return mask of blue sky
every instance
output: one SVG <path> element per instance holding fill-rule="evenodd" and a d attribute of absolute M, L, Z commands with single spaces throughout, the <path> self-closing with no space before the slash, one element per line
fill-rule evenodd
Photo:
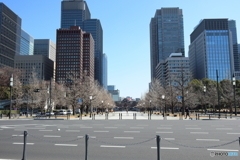
<path fill-rule="evenodd" d="M 194 27 L 198 24 L 201 19 L 208 18 L 227 18 L 236 20 L 237 24 L 237 29 L 240 29 L 240 0 L 86 0 L 91 13 L 91 17 L 96 18 L 101 20 L 104 33 L 104 53 L 106 53 L 108 57 L 108 85 L 116 85 L 116 89 L 119 89 L 122 97 L 130 96 L 134 98 L 141 98 L 148 89 L 148 85 L 150 81 L 150 54 L 149 27 L 150 19 L 154 16 L 156 9 L 160 9 L 162 7 L 178 7 L 183 9 L 184 21 L 185 51 L 187 56 L 190 40 L 190 35 Z M 22 18 L 22 28 L 36 39 L 50 39 L 54 42 L 56 42 L 56 29 L 60 28 L 60 18 L 61 0 L 0 0 L 4 3 L 12 10 Z M 238 40 L 240 37 L 240 30 L 238 33 Z"/>

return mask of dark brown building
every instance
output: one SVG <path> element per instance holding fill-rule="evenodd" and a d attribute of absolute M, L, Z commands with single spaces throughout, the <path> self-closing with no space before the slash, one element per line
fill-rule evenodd
<path fill-rule="evenodd" d="M 71 29 L 58 29 L 57 32 L 56 56 L 56 82 L 61 83 L 65 83 L 67 80 L 67 76 L 69 73 L 73 73 L 76 77 L 74 78 L 81 79 L 82 79 L 83 74 L 85 71 L 87 75 L 91 77 L 94 77 L 94 41 L 90 33 L 84 33 L 79 26 L 73 26 L 69 28 Z"/>
<path fill-rule="evenodd" d="M 87 74 L 87 76 L 89 76 L 93 81 L 94 77 L 94 40 L 91 34 L 92 33 L 84 33 L 83 36 L 83 72 Z"/>

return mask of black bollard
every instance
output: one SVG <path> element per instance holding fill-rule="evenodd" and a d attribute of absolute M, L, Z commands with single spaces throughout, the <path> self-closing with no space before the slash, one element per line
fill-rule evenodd
<path fill-rule="evenodd" d="M 240 136 L 239 138 L 239 147 L 240 145 Z"/>
<path fill-rule="evenodd" d="M 26 147 L 27 135 L 28 135 L 27 131 L 24 131 L 24 140 L 23 151 L 23 155 L 22 160 L 26 160 Z"/>
<path fill-rule="evenodd" d="M 157 160 L 161 160 L 160 149 L 160 136 L 158 135 L 156 136 L 157 148 Z"/>
<path fill-rule="evenodd" d="M 87 133 L 85 136 L 85 160 L 88 160 L 88 145 L 89 135 Z"/>

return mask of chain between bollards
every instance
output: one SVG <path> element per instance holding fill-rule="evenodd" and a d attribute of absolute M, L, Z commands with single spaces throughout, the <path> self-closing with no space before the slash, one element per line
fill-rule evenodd
<path fill-rule="evenodd" d="M 158 135 L 156 136 L 157 148 L 157 160 L 161 160 L 160 149 L 160 136 Z"/>
<path fill-rule="evenodd" d="M 26 160 L 26 147 L 27 135 L 28 135 L 27 131 L 24 131 L 24 138 L 23 151 L 23 155 L 22 160 Z"/>
<path fill-rule="evenodd" d="M 87 133 L 85 136 L 85 160 L 88 160 L 88 145 L 89 135 Z"/>

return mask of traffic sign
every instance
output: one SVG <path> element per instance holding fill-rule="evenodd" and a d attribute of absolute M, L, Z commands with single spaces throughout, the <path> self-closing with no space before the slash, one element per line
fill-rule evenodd
<path fill-rule="evenodd" d="M 177 99 L 182 99 L 182 96 L 177 96 Z"/>
<path fill-rule="evenodd" d="M 82 105 L 83 100 L 82 99 L 78 99 L 77 102 L 77 104 Z"/>

